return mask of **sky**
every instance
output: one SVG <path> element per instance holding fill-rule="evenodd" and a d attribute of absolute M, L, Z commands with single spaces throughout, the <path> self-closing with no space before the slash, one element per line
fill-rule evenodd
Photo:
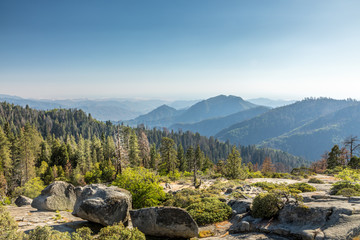
<path fill-rule="evenodd" d="M 301 99 L 307 97 L 360 98 L 360 1 L 340 0 L 271 0 L 151 0 L 105 0 L 63 0 L 59 1 L 37 0 L 0 0 L 0 93 L 30 98 L 62 99 L 67 98 L 105 98 L 110 97 L 131 98 L 184 99 L 200 99 L 222 94 L 230 94 L 248 98 L 266 97 L 276 99 Z"/>

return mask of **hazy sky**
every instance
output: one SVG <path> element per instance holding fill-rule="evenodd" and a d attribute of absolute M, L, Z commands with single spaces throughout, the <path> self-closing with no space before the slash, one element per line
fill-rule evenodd
<path fill-rule="evenodd" d="M 336 0 L 270 0 L 150 0 L 105 0 L 61 0 L 55 1 L 21 0 L 0 0 L 0 93 L 36 98 L 131 97 L 181 99 L 204 98 L 220 94 L 232 94 L 246 98 L 263 97 L 290 99 L 298 99 L 311 96 L 323 96 L 337 98 L 360 98 L 360 1 Z"/>

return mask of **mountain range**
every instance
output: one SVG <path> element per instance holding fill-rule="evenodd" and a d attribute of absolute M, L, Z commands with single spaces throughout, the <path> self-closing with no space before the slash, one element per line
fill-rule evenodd
<path fill-rule="evenodd" d="M 189 107 L 200 100 L 190 100 L 188 101 L 184 100 L 176 101 L 154 100 L 124 99 L 120 98 L 98 99 L 91 100 L 89 99 L 72 99 L 62 100 L 40 99 L 42 100 L 34 99 L 27 99 L 8 95 L 0 94 L 0 102 L 4 101 L 25 107 L 27 105 L 33 109 L 42 110 L 49 110 L 57 108 L 74 109 L 81 109 L 87 113 L 89 113 L 98 120 L 104 121 L 111 120 L 109 121 L 129 120 L 146 113 L 164 104 L 167 104 L 177 109 L 183 109 Z"/>
<path fill-rule="evenodd" d="M 5 101 L 23 106 L 28 105 L 38 109 L 65 108 L 79 108 L 101 120 L 115 119 L 128 125 L 135 126 L 142 124 L 148 128 L 161 128 L 165 127 L 170 130 L 185 132 L 188 131 L 206 136 L 213 136 L 222 141 L 228 141 L 233 144 L 245 146 L 252 145 L 281 150 L 312 161 L 319 159 L 324 152 L 330 150 L 334 144 L 342 145 L 345 138 L 351 135 L 360 137 L 360 102 L 353 100 L 338 100 L 326 98 L 310 98 L 283 106 L 273 108 L 269 107 L 270 102 L 263 99 L 261 100 L 269 106 L 260 106 L 236 96 L 229 96 L 221 95 L 200 101 L 169 102 L 158 100 L 132 100 L 126 99 L 88 100 L 32 100 L 15 97 L 0 95 L 0 101 Z M 278 104 L 287 102 L 281 100 Z M 131 120 L 123 121 L 133 116 Z"/>
<path fill-rule="evenodd" d="M 126 122 L 127 124 L 135 126 L 135 125 L 142 124 L 149 128 L 158 127 L 167 127 L 173 129 L 172 125 L 180 123 L 196 123 L 204 120 L 223 117 L 246 110 L 257 107 L 257 105 L 244 100 L 241 97 L 220 95 L 215 97 L 200 101 L 192 106 L 185 110 L 177 110 L 166 105 L 163 105 L 144 115 L 139 116 L 133 120 Z"/>
<path fill-rule="evenodd" d="M 217 133 L 215 137 L 223 141 L 228 140 L 234 144 L 249 145 L 255 144 L 261 147 L 269 147 L 282 150 L 290 153 L 313 161 L 319 159 L 324 152 L 330 150 L 335 143 L 341 145 L 344 139 L 351 135 L 360 135 L 360 103 L 353 100 L 337 100 L 324 98 L 318 99 L 307 99 L 282 107 L 273 109 L 259 116 L 253 118 L 233 125 Z"/>

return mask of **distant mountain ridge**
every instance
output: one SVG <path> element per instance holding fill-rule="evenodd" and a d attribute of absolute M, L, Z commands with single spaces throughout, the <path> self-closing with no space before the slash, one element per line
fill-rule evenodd
<path fill-rule="evenodd" d="M 35 99 L 25 99 L 20 97 L 0 94 L 0 101 L 4 101 L 25 107 L 27 105 L 33 109 L 42 110 L 49 110 L 59 108 L 81 109 L 87 113 L 89 113 L 98 120 L 105 121 L 109 120 L 114 121 L 122 121 L 135 118 L 142 114 L 144 114 L 164 104 L 168 104 L 178 109 L 183 109 L 189 107 L 200 100 L 164 101 L 166 100 L 147 100 L 127 99 L 115 98 L 91 100 L 87 99 L 78 99 L 56 100 L 43 99 L 39 100 Z"/>
<path fill-rule="evenodd" d="M 330 149 L 332 145 L 340 143 L 348 135 L 360 135 L 360 123 L 355 119 L 360 119 L 359 102 L 351 100 L 338 100 L 323 98 L 318 99 L 308 99 L 289 105 L 271 110 L 259 116 L 233 125 L 217 133 L 216 137 L 223 141 L 228 140 L 234 144 L 249 145 L 254 144 L 260 146 L 269 147 L 282 150 L 298 156 L 304 157 L 310 160 L 315 160 L 319 158 L 323 152 Z"/>
<path fill-rule="evenodd" d="M 125 123 L 132 125 L 143 124 L 149 128 L 158 127 L 169 127 L 174 124 L 181 123 L 195 123 L 203 120 L 220 117 L 223 117 L 242 111 L 257 107 L 257 105 L 251 103 L 244 100 L 241 97 L 220 95 L 199 102 L 193 105 L 185 110 L 178 110 L 172 109 L 168 106 L 161 106 L 154 110 L 144 115 L 142 115 Z"/>
<path fill-rule="evenodd" d="M 265 106 L 273 108 L 281 107 L 284 106 L 289 105 L 296 102 L 295 100 L 287 100 L 275 99 L 277 100 L 266 98 L 256 98 L 252 99 L 248 99 L 246 100 L 257 105 Z"/>
<path fill-rule="evenodd" d="M 199 122 L 193 123 L 180 123 L 174 124 L 169 128 L 176 130 L 198 132 L 202 135 L 210 137 L 214 135 L 223 129 L 228 127 L 236 123 L 241 122 L 262 114 L 270 110 L 269 108 L 260 106 L 257 107 L 241 111 L 224 117 L 214 118 L 203 120 Z"/>

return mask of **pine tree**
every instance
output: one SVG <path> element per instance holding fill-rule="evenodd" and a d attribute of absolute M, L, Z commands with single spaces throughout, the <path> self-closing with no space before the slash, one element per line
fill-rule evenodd
<path fill-rule="evenodd" d="M 175 145 L 174 140 L 173 140 L 170 138 L 165 137 L 163 138 L 162 138 L 160 150 L 161 156 L 162 164 L 165 168 L 166 173 L 174 172 L 177 164 L 176 153 L 176 151 L 174 147 Z"/>
<path fill-rule="evenodd" d="M 179 165 L 178 167 L 181 172 L 182 170 L 182 172 L 186 170 L 186 162 L 184 154 L 184 150 L 181 144 L 180 144 L 177 149 L 177 158 Z"/>
<path fill-rule="evenodd" d="M 131 166 L 134 167 L 140 166 L 139 150 L 138 146 L 138 142 L 137 137 L 134 130 L 133 129 L 130 133 L 129 142 L 129 161 Z"/>
<path fill-rule="evenodd" d="M 338 166 L 342 166 L 341 165 L 343 161 L 342 156 L 342 151 L 340 150 L 338 145 L 334 145 L 331 151 L 328 155 L 327 162 L 327 168 L 329 169 L 333 169 Z"/>
<path fill-rule="evenodd" d="M 148 139 L 144 131 L 142 130 L 141 129 L 138 140 L 139 152 L 139 156 L 141 160 L 143 167 L 148 168 L 149 168 L 150 162 L 149 164 L 150 158 L 150 147 Z"/>
<path fill-rule="evenodd" d="M 274 172 L 274 165 L 273 165 L 270 157 L 265 157 L 265 159 L 262 164 L 261 171 L 263 173 L 270 173 Z"/>
<path fill-rule="evenodd" d="M 150 152 L 150 161 L 149 165 L 151 169 L 157 170 L 157 166 L 159 158 L 158 159 L 158 154 L 155 143 L 151 145 Z"/>
<path fill-rule="evenodd" d="M 30 124 L 26 124 L 24 128 L 21 130 L 19 138 L 20 160 L 20 165 L 22 172 L 21 180 L 20 181 L 20 185 L 23 186 L 26 182 L 35 177 L 35 161 L 40 152 L 40 143 L 43 141 L 40 135 Z"/>
<path fill-rule="evenodd" d="M 233 179 L 243 178 L 244 172 L 241 166 L 242 160 L 239 152 L 235 146 L 234 145 L 231 152 L 228 156 L 226 163 L 225 169 L 226 169 L 225 173 L 228 178 Z"/>
<path fill-rule="evenodd" d="M 194 166 L 194 162 L 195 154 L 193 149 L 194 148 L 190 146 L 188 149 L 187 148 L 185 159 L 186 157 L 186 163 L 187 171 L 191 172 L 193 170 Z"/>
<path fill-rule="evenodd" d="M 4 187 L 4 192 L 7 193 L 7 184 L 11 182 L 12 176 L 12 169 L 13 171 L 12 165 L 12 161 L 10 157 L 10 144 L 6 136 L 1 127 L 0 128 L 0 176 L 1 174 L 4 179 L 2 184 L 6 186 L 6 190 Z"/>

